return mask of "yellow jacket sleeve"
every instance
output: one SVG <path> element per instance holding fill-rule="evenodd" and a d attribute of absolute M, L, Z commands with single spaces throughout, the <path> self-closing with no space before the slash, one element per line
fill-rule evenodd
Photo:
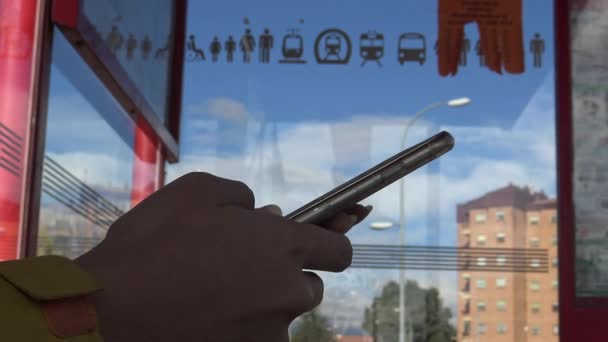
<path fill-rule="evenodd" d="M 84 298 L 102 288 L 92 276 L 80 269 L 78 265 L 67 258 L 56 256 L 43 256 L 28 259 L 0 262 L 0 341 L 25 342 L 102 342 L 101 338 L 96 327 L 96 318 L 94 318 L 95 327 L 73 336 L 67 336 L 57 332 L 57 327 L 53 328 L 53 321 L 50 317 L 48 307 L 64 309 L 61 303 L 72 298 Z M 60 321 L 65 321 L 69 315 L 60 315 Z M 59 307 L 54 303 L 60 303 Z"/>

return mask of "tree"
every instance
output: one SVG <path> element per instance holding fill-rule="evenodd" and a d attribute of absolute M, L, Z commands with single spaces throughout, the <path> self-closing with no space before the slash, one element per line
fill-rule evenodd
<path fill-rule="evenodd" d="M 292 335 L 290 339 L 291 342 L 335 342 L 334 333 L 330 327 L 328 319 L 322 315 L 315 309 L 299 317 Z"/>
<path fill-rule="evenodd" d="M 456 336 L 456 329 L 448 322 L 452 316 L 451 311 L 443 306 L 439 291 L 435 288 L 423 289 L 414 281 L 407 281 L 405 286 L 406 302 L 406 316 L 405 329 L 406 335 L 412 334 L 411 342 L 450 342 Z M 374 299 L 371 307 L 365 309 L 363 328 L 374 337 L 375 341 L 382 342 L 393 342 L 398 341 L 399 331 L 399 285 L 395 282 L 390 282 L 384 286 L 380 295 Z"/>

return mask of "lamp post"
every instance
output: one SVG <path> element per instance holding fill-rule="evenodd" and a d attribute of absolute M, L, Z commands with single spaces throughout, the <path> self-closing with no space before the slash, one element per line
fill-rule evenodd
<path fill-rule="evenodd" d="M 406 140 L 409 130 L 423 115 L 432 110 L 443 106 L 456 107 L 461 107 L 467 105 L 472 101 L 468 98 L 464 97 L 435 103 L 431 104 L 417 112 L 407 124 L 405 127 L 401 143 L 401 150 L 405 149 Z M 405 331 L 404 327 L 405 321 L 405 316 L 406 302 L 404 278 L 405 278 L 405 272 L 404 268 L 400 268 L 399 273 L 399 338 L 399 342 L 405 342 Z M 405 235 L 405 224 L 404 191 L 405 185 L 403 177 L 400 181 L 400 234 L 400 246 L 405 247 L 406 236 Z M 411 328 L 409 336 L 408 340 L 411 340 Z"/>

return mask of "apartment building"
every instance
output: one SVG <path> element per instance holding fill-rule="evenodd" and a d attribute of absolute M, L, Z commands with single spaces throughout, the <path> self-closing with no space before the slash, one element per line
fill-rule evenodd
<path fill-rule="evenodd" d="M 519 187 L 511 184 L 505 187 L 488 193 L 457 207 L 458 231 L 458 243 L 461 248 L 545 249 L 549 259 L 548 272 L 459 271 L 459 284 L 458 341 L 466 342 L 495 341 L 558 341 L 558 277 L 556 200 L 549 198 L 542 192 L 535 192 L 527 187 Z M 540 260 L 530 259 L 530 267 L 540 267 Z M 497 252 L 495 256 L 497 265 L 506 260 Z"/>

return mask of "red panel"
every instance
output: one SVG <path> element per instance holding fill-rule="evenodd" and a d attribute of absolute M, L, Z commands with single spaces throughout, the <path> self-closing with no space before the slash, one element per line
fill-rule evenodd
<path fill-rule="evenodd" d="M 137 124 L 135 135 L 134 150 L 135 157 L 134 160 L 131 199 L 131 207 L 135 206 L 144 199 L 156 190 L 158 186 L 158 175 L 160 163 L 163 162 L 159 157 L 159 145 L 158 140 L 155 136 L 151 128 L 146 124 L 145 119 L 141 118 Z"/>
<path fill-rule="evenodd" d="M 556 20 L 556 71 L 557 91 L 556 96 L 557 114 L 556 121 L 557 133 L 559 233 L 559 247 L 560 273 L 559 277 L 560 297 L 560 336 L 562 342 L 595 341 L 605 340 L 601 336 L 605 335 L 604 329 L 608 321 L 608 309 L 604 308 L 585 306 L 577 306 L 575 295 L 575 256 L 573 190 L 572 178 L 573 174 L 572 105 L 570 33 L 569 22 L 569 4 L 580 5 L 584 3 L 598 5 L 602 4 L 603 8 L 607 8 L 608 0 L 571 0 L 555 0 Z M 604 304 L 598 300 L 587 304 Z"/>
<path fill-rule="evenodd" d="M 21 217 L 26 159 L 28 129 L 30 120 L 31 87 L 34 55 L 33 50 L 36 28 L 37 0 L 0 0 L 0 183 L 0 261 L 17 258 L 19 254 L 19 242 L 22 229 L 21 224 Z"/>
<path fill-rule="evenodd" d="M 54 0 L 52 10 L 52 19 L 54 23 L 71 28 L 76 28 L 78 21 L 78 0 Z"/>

